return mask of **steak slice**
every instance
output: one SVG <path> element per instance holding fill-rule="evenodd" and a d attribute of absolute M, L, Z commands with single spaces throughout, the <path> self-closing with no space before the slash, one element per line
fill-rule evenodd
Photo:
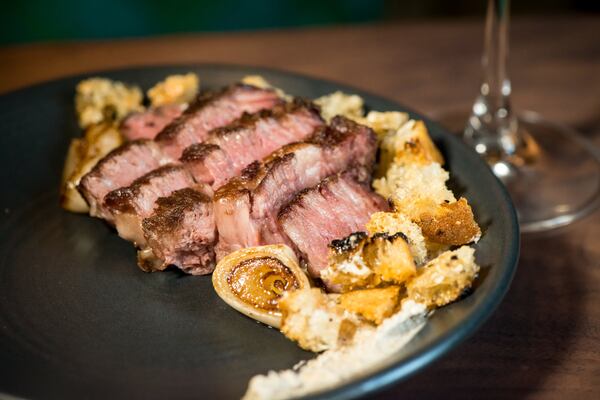
<path fill-rule="evenodd" d="M 241 116 L 244 112 L 253 113 L 263 109 L 268 109 L 282 102 L 274 90 L 258 88 L 250 85 L 236 84 L 215 93 L 211 92 L 200 95 L 185 111 L 181 116 L 168 125 L 157 135 L 155 139 L 165 154 L 175 160 L 180 157 L 184 149 L 193 144 L 205 141 L 210 130 L 229 124 Z"/>
<path fill-rule="evenodd" d="M 160 261 L 152 266 L 139 265 L 146 270 L 164 270 L 169 264 L 174 264 L 187 273 L 198 275 L 208 274 L 214 270 L 215 262 L 214 246 L 216 238 L 216 230 L 213 212 L 212 198 L 199 190 L 192 188 L 185 188 L 174 192 L 168 197 L 159 198 L 156 203 L 156 210 L 152 216 L 143 220 L 143 230 L 148 246 Z"/>
<path fill-rule="evenodd" d="M 140 112 L 136 112 L 131 114 L 125 118 L 120 127 L 121 134 L 129 141 L 140 139 L 154 139 L 157 134 L 166 126 L 183 113 L 187 106 L 184 104 L 169 104 Z"/>
<path fill-rule="evenodd" d="M 168 164 L 148 173 L 137 179 L 129 186 L 117 189 L 107 194 L 104 200 L 104 206 L 113 215 L 115 225 L 120 237 L 133 242 L 139 247 L 144 247 L 145 241 L 141 226 L 142 219 L 150 216 L 155 207 L 155 203 L 158 198 L 168 196 L 174 191 L 194 185 L 194 181 L 190 173 L 181 165 Z"/>
<path fill-rule="evenodd" d="M 212 130 L 207 139 L 203 143 L 195 144 L 184 150 L 181 159 L 192 173 L 197 181 L 207 183 L 217 188 L 224 184 L 232 177 L 238 175 L 247 165 L 256 160 L 261 160 L 274 151 L 287 144 L 304 140 L 314 133 L 316 129 L 325 125 L 317 109 L 311 104 L 296 98 L 292 103 L 280 104 L 269 110 L 263 110 L 253 114 L 245 114 L 239 119 L 229 125 Z"/>
<path fill-rule="evenodd" d="M 321 270 L 328 266 L 328 246 L 332 240 L 343 238 L 354 232 L 365 230 L 365 225 L 374 212 L 385 210 L 389 208 L 387 202 L 380 196 L 371 190 L 369 173 L 363 169 L 359 168 L 330 176 L 314 187 L 300 191 L 293 200 L 280 210 L 278 220 L 285 233 L 291 240 L 301 255 L 302 259 L 308 264 L 308 272 L 315 278 L 319 278 Z"/>
<path fill-rule="evenodd" d="M 113 219 L 111 213 L 103 207 L 104 197 L 110 192 L 118 188 L 129 186 L 134 180 L 168 162 L 163 156 L 158 146 L 151 140 L 137 140 L 123 145 L 109 153 L 94 166 L 91 171 L 82 177 L 78 189 L 90 206 L 90 215 L 106 219 L 111 223 Z"/>
<path fill-rule="evenodd" d="M 256 162 L 247 167 L 239 177 L 234 178 L 215 192 L 214 209 L 219 239 L 216 248 L 217 260 L 235 250 L 246 247 L 278 243 L 293 244 L 282 230 L 277 220 L 278 211 L 300 191 L 316 185 L 327 176 L 346 170 L 352 165 L 363 166 L 370 172 L 374 163 L 376 150 L 376 140 L 373 131 L 369 128 L 342 117 L 335 117 L 330 126 L 319 130 L 306 142 L 293 144 L 285 146 L 271 155 L 261 163 Z"/>

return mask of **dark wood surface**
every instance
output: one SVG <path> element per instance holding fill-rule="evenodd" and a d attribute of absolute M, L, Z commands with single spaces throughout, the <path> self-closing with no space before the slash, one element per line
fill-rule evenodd
<path fill-rule="evenodd" d="M 222 62 L 276 67 L 351 84 L 391 98 L 433 117 L 469 108 L 479 85 L 483 21 L 466 20 L 450 22 L 425 22 L 396 25 L 360 26 L 246 33 L 195 35 L 104 42 L 37 44 L 0 49 L 0 93 L 42 81 L 72 74 L 126 66 L 205 62 Z M 480 331 L 441 360 L 418 375 L 382 393 L 379 398 L 391 399 L 406 398 L 600 398 L 600 211 L 562 230 L 523 238 L 520 263 L 514 282 L 504 302 Z M 510 67 L 516 108 L 535 110 L 556 121 L 570 124 L 600 146 L 600 17 L 583 17 L 517 19 L 512 22 Z"/>

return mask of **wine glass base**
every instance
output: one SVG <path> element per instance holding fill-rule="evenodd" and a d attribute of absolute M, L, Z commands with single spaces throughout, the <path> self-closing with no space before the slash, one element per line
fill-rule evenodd
<path fill-rule="evenodd" d="M 506 186 L 516 207 L 522 232 L 538 232 L 560 227 L 568 224 L 588 214 L 600 205 L 600 149 L 570 128 L 544 119 L 536 112 L 526 111 L 518 116 L 520 133 L 523 140 L 514 156 L 502 159 L 491 159 L 487 160 L 495 174 Z M 440 123 L 455 133 L 462 133 L 467 116 L 463 114 L 462 124 L 458 113 L 440 118 Z"/>

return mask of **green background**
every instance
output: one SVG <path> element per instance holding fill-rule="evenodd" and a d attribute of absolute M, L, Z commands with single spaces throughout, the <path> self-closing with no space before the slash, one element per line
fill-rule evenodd
<path fill-rule="evenodd" d="M 410 19 L 468 16 L 483 17 L 486 0 L 408 0 L 402 1 L 380 0 L 291 0 L 287 1 L 261 0 L 246 1 L 236 0 L 209 1 L 203 0 L 105 0 L 101 1 L 69 0 L 46 1 L 42 0 L 4 0 L 0 13 L 0 44 L 10 44 L 43 41 L 115 38 L 181 33 L 261 29 L 319 25 L 326 25 Z M 570 13 L 598 11 L 600 0 L 571 0 L 521 1 L 515 0 L 512 5 L 513 14 L 530 13 Z"/>

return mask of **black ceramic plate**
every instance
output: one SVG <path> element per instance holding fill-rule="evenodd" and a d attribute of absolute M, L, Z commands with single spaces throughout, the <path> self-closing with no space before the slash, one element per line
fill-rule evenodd
<path fill-rule="evenodd" d="M 280 334 L 236 312 L 219 299 L 212 288 L 210 276 L 192 277 L 173 271 L 150 274 L 141 272 L 136 266 L 134 249 L 100 220 L 63 211 L 58 204 L 58 188 L 64 158 L 70 138 L 82 135 L 76 123 L 73 101 L 75 84 L 87 76 L 78 76 L 39 85 L 0 97 L 0 181 L 3 187 L 0 202 L 0 393 L 29 398 L 238 398 L 244 393 L 248 379 L 256 373 L 288 368 L 300 360 L 312 357 Z M 474 294 L 435 313 L 423 331 L 387 365 L 366 372 L 364 377 L 322 395 L 328 398 L 351 398 L 371 392 L 406 377 L 436 359 L 473 332 L 493 312 L 509 286 L 517 261 L 519 241 L 515 213 L 506 192 L 479 157 L 427 119 L 427 126 L 446 157 L 455 190 L 468 197 L 486 234 L 477 246 L 477 260 L 484 268 Z M 312 98 L 340 89 L 362 95 L 371 110 L 406 110 L 391 101 L 334 83 L 272 70 L 216 65 L 140 68 L 95 74 L 149 87 L 169 74 L 193 71 L 199 74 L 204 88 L 224 86 L 247 74 L 259 73 L 289 93 Z"/>

